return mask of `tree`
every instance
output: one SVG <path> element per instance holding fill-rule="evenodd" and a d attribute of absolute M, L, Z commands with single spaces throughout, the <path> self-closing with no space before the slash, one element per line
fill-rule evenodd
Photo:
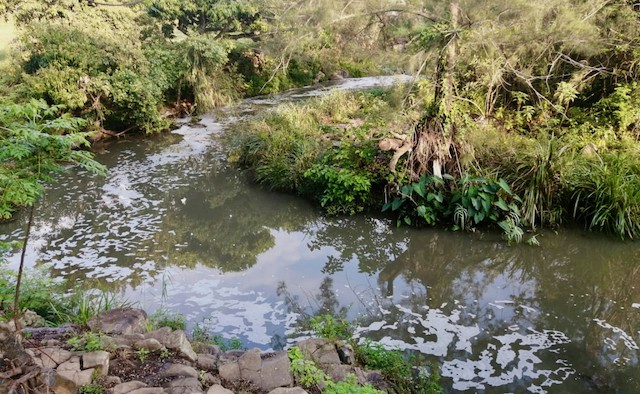
<path fill-rule="evenodd" d="M 188 1 L 176 0 L 155 0 L 148 9 L 149 14 L 162 22 L 163 26 L 162 30 L 167 37 L 175 37 L 175 29 L 186 35 L 203 34 L 211 34 L 215 39 L 253 37 L 259 34 L 261 29 L 260 16 L 256 8 L 249 1 L 235 0 L 192 0 Z"/>

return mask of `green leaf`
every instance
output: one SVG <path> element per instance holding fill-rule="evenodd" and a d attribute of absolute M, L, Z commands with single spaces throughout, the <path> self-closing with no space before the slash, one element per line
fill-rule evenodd
<path fill-rule="evenodd" d="M 509 186 L 503 178 L 499 179 L 498 183 L 502 189 L 510 195 L 513 194 Z"/>
<path fill-rule="evenodd" d="M 405 201 L 404 199 L 394 199 L 394 200 L 391 207 L 394 212 L 396 210 L 402 206 Z"/>
<path fill-rule="evenodd" d="M 426 193 L 425 186 L 423 183 L 413 183 L 412 185 L 413 189 L 420 197 L 424 198 Z"/>
<path fill-rule="evenodd" d="M 506 202 L 501 198 L 498 198 L 500 199 L 496 202 L 494 202 L 494 205 L 498 207 L 504 211 L 509 211 L 509 208 Z"/>
<path fill-rule="evenodd" d="M 416 210 L 419 216 L 424 217 L 426 214 L 427 210 L 425 206 L 423 205 L 421 205 L 417 207 Z"/>

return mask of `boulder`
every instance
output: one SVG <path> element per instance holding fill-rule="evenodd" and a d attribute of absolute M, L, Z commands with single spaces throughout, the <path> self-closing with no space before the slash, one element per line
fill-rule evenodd
<path fill-rule="evenodd" d="M 228 381 L 232 381 L 239 380 L 241 375 L 240 374 L 240 370 L 239 366 L 237 362 L 230 362 L 230 363 L 219 365 L 219 374 L 221 378 Z"/>
<path fill-rule="evenodd" d="M 200 382 L 197 378 L 183 378 L 169 382 L 165 388 L 166 392 L 170 394 L 186 394 L 203 393 L 202 386 Z"/>
<path fill-rule="evenodd" d="M 279 387 L 290 386 L 293 384 L 293 377 L 290 371 L 291 364 L 287 352 L 280 352 L 263 360 L 260 374 L 261 376 L 260 388 L 265 391 L 269 391 Z"/>
<path fill-rule="evenodd" d="M 336 364 L 341 364 L 340 358 L 334 344 L 320 338 L 311 338 L 299 342 L 295 345 L 301 350 L 303 355 L 321 366 L 323 365 Z"/>
<path fill-rule="evenodd" d="M 163 369 L 158 372 L 159 377 L 163 378 L 166 377 L 189 377 L 198 378 L 198 371 L 192 367 L 187 365 L 181 364 L 175 364 L 171 363 L 166 365 Z"/>
<path fill-rule="evenodd" d="M 218 377 L 210 373 L 205 373 L 201 378 L 199 375 L 199 379 L 203 380 L 203 383 L 207 386 L 211 386 L 217 384 L 221 384 L 221 379 Z"/>
<path fill-rule="evenodd" d="M 296 387 L 292 388 L 277 388 L 269 392 L 268 394 L 307 394 L 309 393 L 305 390 L 299 387 Z"/>
<path fill-rule="evenodd" d="M 83 368 L 81 368 L 80 357 L 78 356 L 73 356 L 68 360 L 62 363 L 57 367 L 57 371 L 59 372 L 64 371 L 79 371 Z"/>
<path fill-rule="evenodd" d="M 130 308 L 117 308 L 100 313 L 96 316 L 88 320 L 87 324 L 92 331 L 110 334 L 125 334 L 144 333 L 146 330 L 147 313 L 140 309 Z"/>
<path fill-rule="evenodd" d="M 64 363 L 72 357 L 73 353 L 69 351 L 60 348 L 54 347 L 55 348 L 34 349 L 35 355 L 41 360 L 41 364 L 43 368 L 56 368 L 60 364 Z"/>
<path fill-rule="evenodd" d="M 117 385 L 113 387 L 112 392 L 112 394 L 127 394 L 133 391 L 147 386 L 148 385 L 144 383 L 139 381 L 129 381 L 131 382 L 122 383 Z"/>
<path fill-rule="evenodd" d="M 132 391 L 127 394 L 164 394 L 166 393 L 165 389 L 158 387 L 143 387 L 145 388 L 140 388 Z"/>
<path fill-rule="evenodd" d="M 238 364 L 240 371 L 240 375 L 242 379 L 249 381 L 257 385 L 261 382 L 260 372 L 262 363 L 261 356 L 261 351 L 256 348 L 246 351 L 238 360 Z"/>
<path fill-rule="evenodd" d="M 146 339 L 142 339 L 137 341 L 133 343 L 133 348 L 136 349 L 146 349 L 152 352 L 161 350 L 165 348 L 159 341 L 153 338 L 150 338 Z"/>
<path fill-rule="evenodd" d="M 95 368 L 97 373 L 100 377 L 108 375 L 109 367 L 110 354 L 105 351 L 95 351 L 93 352 L 85 353 L 82 357 L 82 366 L 84 369 L 91 368 Z"/>
<path fill-rule="evenodd" d="M 172 331 L 169 327 L 164 327 L 144 335 L 146 339 L 155 339 L 167 348 L 175 351 L 179 353 L 181 357 L 185 358 L 190 361 L 193 362 L 197 361 L 197 355 L 193 350 L 190 343 L 187 339 L 184 331 L 178 330 Z"/>
<path fill-rule="evenodd" d="M 71 385 L 67 383 L 70 382 L 77 387 L 91 384 L 93 376 L 94 370 L 93 368 L 80 371 L 74 370 L 70 370 L 56 371 L 57 375 L 56 384 L 57 387 L 58 380 L 65 382 L 64 386 L 71 387 Z"/>
<path fill-rule="evenodd" d="M 211 386 L 207 392 L 207 394 L 234 394 L 233 391 L 229 390 L 218 384 L 214 384 L 216 385 Z"/>
<path fill-rule="evenodd" d="M 198 353 L 197 356 L 197 364 L 196 364 L 199 369 L 211 371 L 215 371 L 218 365 L 218 361 L 216 357 L 212 355 L 204 353 Z"/>

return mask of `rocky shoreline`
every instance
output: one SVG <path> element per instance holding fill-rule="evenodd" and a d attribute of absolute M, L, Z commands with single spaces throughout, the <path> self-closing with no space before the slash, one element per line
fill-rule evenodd
<path fill-rule="evenodd" d="M 53 328 L 26 328 L 22 330 L 24 339 L 13 339 L 7 333 L 12 325 L 4 323 L 0 335 L 0 393 L 44 393 L 67 394 L 79 393 L 144 394 L 223 394 L 227 393 L 292 394 L 322 392 L 322 383 L 303 387 L 292 372 L 288 351 L 264 353 L 257 349 L 222 351 L 219 346 L 189 341 L 184 331 L 163 327 L 147 333 L 147 314 L 140 309 L 122 308 L 101 313 L 88 322 L 89 332 L 70 325 Z M 311 361 L 336 383 L 352 375 L 360 385 L 369 384 L 383 390 L 389 388 L 379 372 L 363 370 L 355 364 L 352 346 L 340 341 L 334 342 L 319 338 L 311 338 L 296 343 L 305 359 Z M 77 347 L 69 344 L 69 338 L 76 338 Z"/>

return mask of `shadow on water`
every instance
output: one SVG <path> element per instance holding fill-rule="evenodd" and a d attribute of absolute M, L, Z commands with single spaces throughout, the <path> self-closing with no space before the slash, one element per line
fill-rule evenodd
<path fill-rule="evenodd" d="M 200 125 L 187 124 L 169 135 L 109 144 L 98 157 L 110 168 L 107 179 L 94 179 L 81 172 L 64 175 L 39 204 L 34 234 L 27 257 L 30 266 L 41 266 L 76 288 L 98 288 L 118 293 L 150 311 L 162 306 L 184 314 L 192 325 L 199 322 L 216 333 L 238 337 L 250 347 L 281 348 L 292 342 L 298 320 L 305 316 L 340 312 L 359 322 L 358 335 L 439 361 L 448 389 L 494 392 L 640 392 L 640 373 L 637 344 L 640 339 L 640 258 L 637 245 L 575 230 L 540 234 L 541 247 L 509 246 L 492 233 L 462 234 L 433 229 L 396 228 L 382 217 L 326 218 L 306 202 L 292 196 L 269 192 L 246 181 L 242 173 L 228 166 L 220 137 L 228 123 L 237 119 L 224 115 L 204 117 Z M 249 100 L 233 113 L 252 113 L 293 97 L 321 93 L 315 88 L 277 97 Z M 20 219 L 0 226 L 0 240 L 19 240 L 25 224 Z M 362 87 L 363 81 L 346 81 L 346 86 Z M 18 253 L 9 256 L 11 265 L 17 265 Z"/>

